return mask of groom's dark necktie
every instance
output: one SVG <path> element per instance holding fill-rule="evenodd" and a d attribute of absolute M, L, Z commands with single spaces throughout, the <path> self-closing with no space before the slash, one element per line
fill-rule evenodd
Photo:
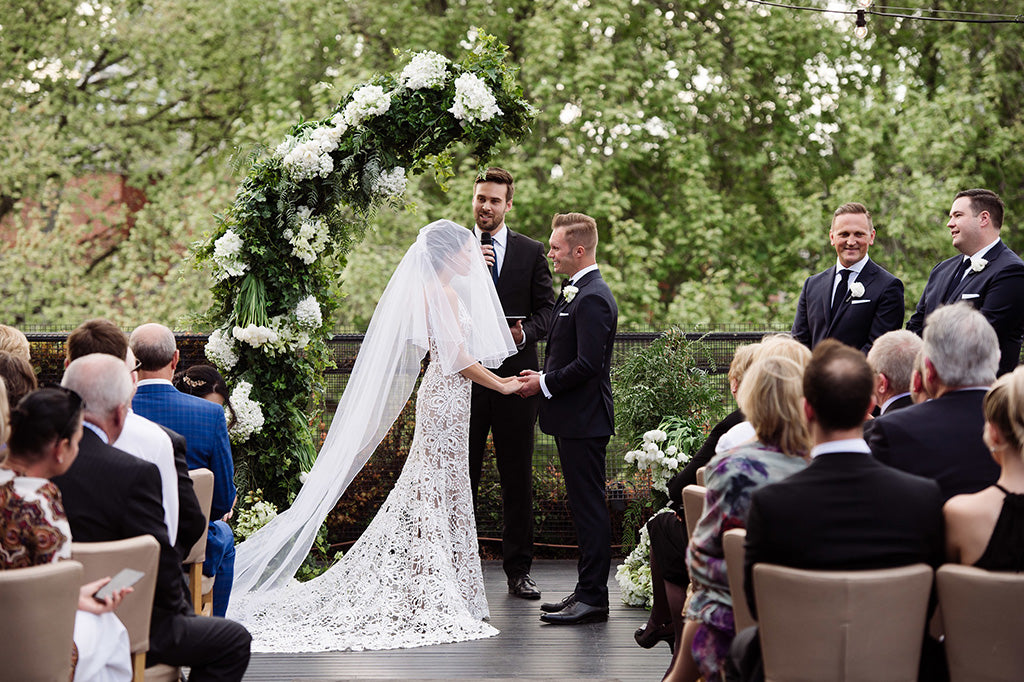
<path fill-rule="evenodd" d="M 848 294 L 848 281 L 851 270 L 847 269 L 843 269 L 839 271 L 840 279 L 834 294 L 831 307 L 831 315 L 834 317 L 840 305 Z"/>
<path fill-rule="evenodd" d="M 943 302 L 946 302 L 963 279 L 965 273 L 970 267 L 972 262 L 970 258 L 965 256 L 959 267 L 953 274 L 953 276 L 948 284 L 943 297 Z"/>

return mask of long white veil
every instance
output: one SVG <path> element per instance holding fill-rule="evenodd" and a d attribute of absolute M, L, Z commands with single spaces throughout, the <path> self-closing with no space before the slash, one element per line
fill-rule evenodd
<path fill-rule="evenodd" d="M 444 219 L 425 226 L 396 269 L 378 303 L 323 446 L 309 475 L 291 507 L 236 547 L 234 592 L 267 591 L 287 584 L 305 558 L 324 519 L 388 431 L 409 398 L 420 372 L 422 358 L 433 340 L 437 354 L 432 358 L 446 374 L 457 372 L 478 361 L 488 367 L 496 367 L 516 350 L 494 287 L 472 231 Z M 468 316 L 471 324 L 460 323 L 460 316 Z"/>

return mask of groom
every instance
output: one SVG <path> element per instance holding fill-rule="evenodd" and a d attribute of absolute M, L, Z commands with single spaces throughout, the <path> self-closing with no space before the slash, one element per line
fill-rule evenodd
<path fill-rule="evenodd" d="M 558 603 L 542 605 L 542 621 L 558 624 L 577 624 L 607 620 L 609 609 L 607 583 L 610 566 L 611 529 L 605 493 L 605 450 L 614 429 L 610 371 L 618 308 L 596 265 L 597 227 L 594 218 L 578 213 L 557 214 L 553 220 L 548 257 L 552 260 L 554 272 L 567 276 L 552 313 L 543 372 L 522 371 L 520 396 L 543 394 L 539 418 L 541 430 L 555 437 L 579 546 L 578 581 L 573 593 Z"/>

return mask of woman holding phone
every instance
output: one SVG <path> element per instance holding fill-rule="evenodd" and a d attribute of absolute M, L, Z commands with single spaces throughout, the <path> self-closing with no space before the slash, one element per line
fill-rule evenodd
<path fill-rule="evenodd" d="M 8 439 L 7 457 L 0 466 L 0 530 L 4 541 L 0 544 L 0 569 L 15 569 L 71 558 L 71 536 L 69 523 L 64 513 L 60 492 L 48 479 L 66 472 L 76 458 L 82 433 L 83 402 L 77 394 L 65 388 L 45 388 L 27 394 L 10 413 L 8 438 L 7 420 L 0 414 L 0 440 Z M 73 679 L 103 682 L 131 681 L 132 673 L 128 634 L 113 611 L 131 588 L 117 590 L 101 601 L 93 595 L 111 580 L 107 577 L 81 586 L 75 623 L 72 657 Z M 6 389 L 0 380 L 0 405 L 6 406 Z"/>

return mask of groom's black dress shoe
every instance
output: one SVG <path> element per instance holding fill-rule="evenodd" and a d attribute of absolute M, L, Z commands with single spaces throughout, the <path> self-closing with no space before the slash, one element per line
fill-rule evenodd
<path fill-rule="evenodd" d="M 553 603 L 545 603 L 540 606 L 541 610 L 547 613 L 553 613 L 561 611 L 576 601 L 575 593 L 571 593 L 560 601 Z"/>
<path fill-rule="evenodd" d="M 540 618 L 546 623 L 571 625 L 607 621 L 609 613 L 609 608 L 590 605 L 579 601 L 575 601 L 558 612 L 542 614 Z"/>
<path fill-rule="evenodd" d="M 508 590 L 509 594 L 521 598 L 531 600 L 536 600 L 541 598 L 541 594 L 534 580 L 527 573 L 514 578 L 508 578 Z"/>

